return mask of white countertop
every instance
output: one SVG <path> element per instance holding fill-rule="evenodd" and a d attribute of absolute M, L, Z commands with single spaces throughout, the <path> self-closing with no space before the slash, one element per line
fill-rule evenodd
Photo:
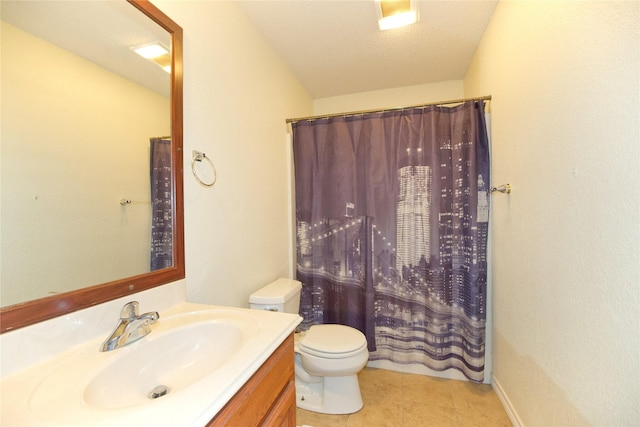
<path fill-rule="evenodd" d="M 0 420 L 1 426 L 36 426 L 43 427 L 66 426 L 120 426 L 189 427 L 204 426 L 231 398 L 295 329 L 302 319 L 298 315 L 237 308 L 204 305 L 183 302 L 161 312 L 159 325 L 153 328 L 152 333 L 138 342 L 141 343 L 154 334 L 161 337 L 164 325 L 171 325 L 170 320 L 195 313 L 230 312 L 255 320 L 257 333 L 253 334 L 243 342 L 240 350 L 213 372 L 187 387 L 170 393 L 163 397 L 126 408 L 107 409 L 93 407 L 86 402 L 83 396 L 84 385 L 90 368 L 85 365 L 110 363 L 111 359 L 121 357 L 128 351 L 134 351 L 136 343 L 110 352 L 100 353 L 98 348 L 106 336 L 91 340 L 45 361 L 5 376 L 0 383 L 0 389 L 2 398 Z M 33 393 L 48 380 L 47 388 L 56 391 L 43 396 L 42 392 Z M 60 387 L 51 387 L 52 379 L 60 383 Z"/>

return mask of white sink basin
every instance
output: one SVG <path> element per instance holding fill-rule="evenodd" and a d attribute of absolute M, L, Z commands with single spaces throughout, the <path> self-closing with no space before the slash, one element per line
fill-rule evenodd
<path fill-rule="evenodd" d="M 171 393 L 176 393 L 209 375 L 240 350 L 244 341 L 258 330 L 254 322 L 236 320 L 232 322 L 224 318 L 206 322 L 200 322 L 175 328 L 161 335 L 153 332 L 141 340 L 131 345 L 130 351 L 107 366 L 92 379 L 85 389 L 84 400 L 88 405 L 106 409 L 123 408 L 148 403 L 150 399 L 160 398 Z"/>
<path fill-rule="evenodd" d="M 279 342 L 300 322 L 298 316 L 262 312 L 258 310 L 214 308 L 185 303 L 178 312 L 168 316 L 162 314 L 147 336 L 127 346 L 107 352 L 99 352 L 100 341 L 93 341 L 52 361 L 40 369 L 46 370 L 32 375 L 34 383 L 24 400 L 35 425 L 81 424 L 94 426 L 135 425 L 141 421 L 145 424 L 157 418 L 164 425 L 198 425 L 191 422 L 181 424 L 184 418 L 201 416 L 207 420 L 225 404 L 219 398 L 229 399 L 275 348 Z M 25 420 L 25 411 L 15 408 L 18 419 Z M 153 389 L 162 390 L 151 396 Z"/>

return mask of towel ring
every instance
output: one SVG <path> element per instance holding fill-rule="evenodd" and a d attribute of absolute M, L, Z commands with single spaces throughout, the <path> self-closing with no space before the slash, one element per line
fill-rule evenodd
<path fill-rule="evenodd" d="M 192 152 L 192 162 L 191 164 L 192 168 L 192 172 L 196 180 L 203 186 L 210 187 L 214 185 L 217 179 L 217 174 L 216 169 L 211 159 L 205 155 L 205 153 L 194 150 Z M 204 181 L 198 174 L 196 167 L 196 162 L 202 162 L 203 160 L 207 161 L 211 167 L 213 176 L 210 182 Z"/>

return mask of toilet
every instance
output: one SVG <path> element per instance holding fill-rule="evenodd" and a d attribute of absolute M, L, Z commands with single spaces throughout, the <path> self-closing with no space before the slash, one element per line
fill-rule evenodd
<path fill-rule="evenodd" d="M 296 406 L 302 409 L 327 414 L 348 414 L 356 412 L 364 406 L 357 377 L 357 373 L 366 365 L 369 355 L 365 336 L 358 330 L 349 326 L 333 324 L 312 325 L 308 331 L 295 333 L 295 368 Z M 249 299 L 251 309 L 255 309 L 293 313 L 299 313 L 301 282 L 290 279 L 278 279 L 252 294 Z"/>

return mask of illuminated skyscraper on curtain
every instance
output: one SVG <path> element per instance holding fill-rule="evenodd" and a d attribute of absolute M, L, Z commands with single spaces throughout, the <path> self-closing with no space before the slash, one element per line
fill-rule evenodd
<path fill-rule="evenodd" d="M 404 267 L 416 267 L 419 263 L 421 258 L 430 259 L 430 205 L 431 183 L 431 171 L 429 166 L 407 166 L 397 170 L 398 188 L 397 219 L 396 231 L 397 235 L 397 256 L 396 267 L 398 272 L 402 272 Z"/>

